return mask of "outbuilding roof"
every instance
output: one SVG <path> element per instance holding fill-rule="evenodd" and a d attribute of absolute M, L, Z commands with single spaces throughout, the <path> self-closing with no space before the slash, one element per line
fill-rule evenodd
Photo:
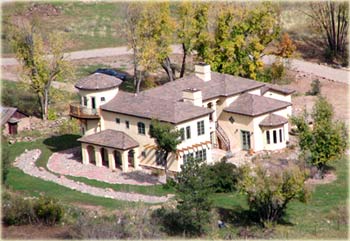
<path fill-rule="evenodd" d="M 1 121 L 1 126 L 8 122 L 17 110 L 17 108 L 10 107 L 6 107 L 0 106 L 1 116 L 0 115 Z"/>
<path fill-rule="evenodd" d="M 134 116 L 150 119 L 158 119 L 158 120 L 176 124 L 192 119 L 207 115 L 213 112 L 213 110 L 207 108 L 195 106 L 189 102 L 182 102 L 164 99 L 153 97 L 146 95 L 142 92 L 137 95 L 121 91 L 120 90 L 117 96 L 107 103 L 101 106 L 102 110 Z"/>
<path fill-rule="evenodd" d="M 260 122 L 259 126 L 266 127 L 270 127 L 279 126 L 284 124 L 288 122 L 288 119 L 279 115 L 274 114 L 270 114 Z"/>
<path fill-rule="evenodd" d="M 110 89 L 119 86 L 122 82 L 122 80 L 113 76 L 108 75 L 100 73 L 95 73 L 79 80 L 75 85 L 76 88 L 82 90 L 101 90 Z"/>
<path fill-rule="evenodd" d="M 139 146 L 139 143 L 136 141 L 131 137 L 123 132 L 109 129 L 107 129 L 92 135 L 84 136 L 83 137 L 78 139 L 78 141 L 85 143 L 98 145 L 108 147 L 114 148 L 122 150 L 126 150 Z"/>
<path fill-rule="evenodd" d="M 245 93 L 237 98 L 232 104 L 224 109 L 224 111 L 243 115 L 252 116 L 257 116 L 271 112 L 281 109 L 282 109 L 291 105 L 291 103 L 270 98 L 247 93 Z"/>

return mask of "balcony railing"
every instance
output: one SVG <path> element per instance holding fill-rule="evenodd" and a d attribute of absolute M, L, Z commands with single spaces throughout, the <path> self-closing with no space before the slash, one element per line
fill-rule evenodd
<path fill-rule="evenodd" d="M 81 118 L 87 118 L 92 119 L 99 118 L 99 117 L 97 109 L 94 109 L 83 106 L 79 104 L 71 104 L 70 107 L 70 115 L 74 117 Z"/>

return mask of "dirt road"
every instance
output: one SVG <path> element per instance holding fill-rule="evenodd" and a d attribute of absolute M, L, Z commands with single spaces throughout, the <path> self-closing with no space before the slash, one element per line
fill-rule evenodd
<path fill-rule="evenodd" d="M 291 67 L 296 71 L 302 72 L 315 75 L 321 78 L 332 80 L 343 83 L 350 84 L 349 75 L 349 70 L 343 69 L 337 69 L 326 66 L 300 60 L 296 59 L 292 59 L 289 61 Z M 125 46 L 121 46 L 123 47 L 110 48 L 94 49 L 90 50 L 78 51 L 66 53 L 67 59 L 71 60 L 86 59 L 100 57 L 105 57 L 118 56 L 132 53 Z M 1 66 L 11 66 L 19 64 L 15 58 L 1 58 Z M 181 45 L 172 45 L 173 53 L 178 54 L 182 53 Z M 262 59 L 266 64 L 274 62 L 274 56 L 266 56 Z"/>

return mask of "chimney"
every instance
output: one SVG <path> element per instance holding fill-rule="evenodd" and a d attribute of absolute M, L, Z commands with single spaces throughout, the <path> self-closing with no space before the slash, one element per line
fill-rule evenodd
<path fill-rule="evenodd" d="M 202 92 L 198 89 L 193 88 L 189 88 L 182 91 L 183 97 L 183 101 L 186 102 L 190 102 L 194 105 L 197 106 L 202 107 Z"/>
<path fill-rule="evenodd" d="M 195 72 L 196 76 L 205 81 L 210 81 L 211 79 L 211 74 L 210 65 L 209 65 L 205 63 L 199 63 L 195 65 Z"/>

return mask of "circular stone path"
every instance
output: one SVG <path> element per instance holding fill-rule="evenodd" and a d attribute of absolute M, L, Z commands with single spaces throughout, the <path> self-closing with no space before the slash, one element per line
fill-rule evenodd
<path fill-rule="evenodd" d="M 79 177 L 84 177 L 89 179 L 93 179 L 113 184 L 122 184 L 141 185 L 145 186 L 159 184 L 164 183 L 165 179 L 165 176 L 158 177 L 151 175 L 149 170 L 136 171 L 125 173 L 123 173 L 120 169 L 112 170 L 106 167 L 98 167 L 92 164 L 82 164 L 81 160 L 80 147 L 69 149 L 68 150 L 60 151 L 55 153 L 49 158 L 47 166 L 50 171 L 64 175 L 67 175 Z"/>
<path fill-rule="evenodd" d="M 135 202 L 140 201 L 148 203 L 158 203 L 167 201 L 169 197 L 161 196 L 163 197 L 145 195 L 133 193 L 119 192 L 113 190 L 109 188 L 107 189 L 99 188 L 87 185 L 83 183 L 74 181 L 66 178 L 62 176 L 59 177 L 50 172 L 43 168 L 39 168 L 34 164 L 42 152 L 38 149 L 34 149 L 23 153 L 15 159 L 14 165 L 20 169 L 25 173 L 32 176 L 40 178 L 44 180 L 54 182 L 67 188 L 89 194 L 95 196 L 114 199 L 119 200 L 127 201 L 131 201 Z"/>

